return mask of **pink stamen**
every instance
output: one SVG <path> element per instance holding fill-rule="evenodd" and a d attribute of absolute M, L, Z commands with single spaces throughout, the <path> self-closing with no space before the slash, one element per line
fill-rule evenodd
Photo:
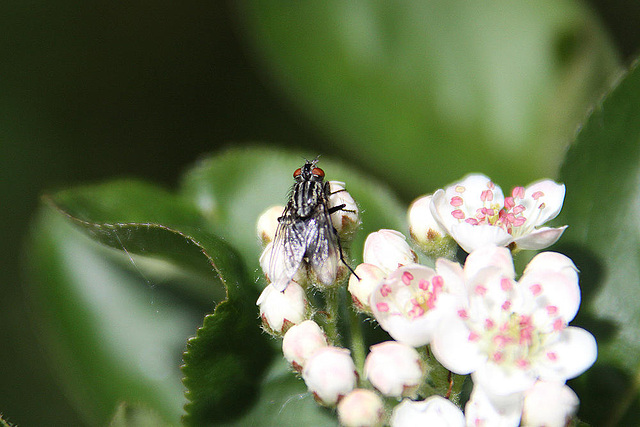
<path fill-rule="evenodd" d="M 520 199 L 524 198 L 525 192 L 525 188 L 523 187 L 514 187 L 512 191 L 512 196 L 515 198 L 520 198 Z"/>
<path fill-rule="evenodd" d="M 411 281 L 415 278 L 414 277 L 410 272 L 404 272 L 402 276 L 402 282 L 406 285 L 410 285 Z"/>
<path fill-rule="evenodd" d="M 548 315 L 552 316 L 557 314 L 558 310 L 559 309 L 555 306 L 550 305 L 546 306 L 546 310 L 548 314 Z"/>
<path fill-rule="evenodd" d="M 487 290 L 487 288 L 482 285 L 477 285 L 475 288 L 475 293 L 479 295 L 483 296 L 486 294 Z"/>
<path fill-rule="evenodd" d="M 518 205 L 514 207 L 512 211 L 515 215 L 517 215 L 525 211 L 527 209 L 522 205 Z"/>
<path fill-rule="evenodd" d="M 553 352 L 548 352 L 547 354 L 547 358 L 551 361 L 556 361 L 558 358 L 557 353 Z"/>
<path fill-rule="evenodd" d="M 467 311 L 463 309 L 459 309 L 457 313 L 459 318 L 464 319 L 468 319 L 469 317 Z"/>
<path fill-rule="evenodd" d="M 389 307 L 387 303 L 383 302 L 380 302 L 376 304 L 376 306 L 377 310 L 381 312 L 387 312 L 389 311 Z"/>
<path fill-rule="evenodd" d="M 493 362 L 494 361 L 498 363 L 503 361 L 504 357 L 502 352 L 494 352 L 492 355 Z"/>
<path fill-rule="evenodd" d="M 479 225 L 479 221 L 474 218 L 468 218 L 464 221 L 467 223 L 474 226 Z"/>
<path fill-rule="evenodd" d="M 478 341 L 480 338 L 479 334 L 473 331 L 469 332 L 468 341 Z"/>
<path fill-rule="evenodd" d="M 487 188 L 492 189 L 496 188 L 495 187 L 495 184 L 491 181 L 490 180 L 487 184 Z"/>
<path fill-rule="evenodd" d="M 516 365 L 521 368 L 527 368 L 529 367 L 529 363 L 527 360 L 523 359 L 520 359 L 516 361 Z"/>
<path fill-rule="evenodd" d="M 387 297 L 392 291 L 392 290 L 388 285 L 384 284 L 381 287 L 380 292 L 383 297 Z"/>
<path fill-rule="evenodd" d="M 513 221 L 513 225 L 517 227 L 519 227 L 523 225 L 526 221 L 526 218 L 522 216 L 519 217 L 514 219 L 516 220 Z"/>
<path fill-rule="evenodd" d="M 510 279 L 506 278 L 502 278 L 500 283 L 502 291 L 508 291 L 512 289 L 513 285 L 512 281 Z"/>
<path fill-rule="evenodd" d="M 529 288 L 533 295 L 535 296 L 539 295 L 542 291 L 542 288 L 540 284 L 533 284 L 535 285 L 531 285 L 530 288 Z"/>
<path fill-rule="evenodd" d="M 429 287 L 429 281 L 424 279 L 423 279 L 419 281 L 419 286 L 418 284 L 419 289 L 424 290 L 422 291 L 427 291 Z"/>
<path fill-rule="evenodd" d="M 451 214 L 454 218 L 459 219 L 464 219 L 465 217 L 465 215 L 463 211 L 458 209 L 453 211 L 452 210 Z"/>
<path fill-rule="evenodd" d="M 485 329 L 492 329 L 495 325 L 494 321 L 488 318 L 486 319 L 485 320 Z"/>
<path fill-rule="evenodd" d="M 508 210 L 514 207 L 515 206 L 515 202 L 513 198 L 514 197 L 506 197 L 504 203 L 504 207 Z"/>
<path fill-rule="evenodd" d="M 463 205 L 463 201 L 462 197 L 458 196 L 455 196 L 451 198 L 450 204 L 455 207 L 459 207 Z"/>
<path fill-rule="evenodd" d="M 509 311 L 511 307 L 512 303 L 512 302 L 508 300 L 504 302 L 501 307 L 503 311 Z"/>
<path fill-rule="evenodd" d="M 493 199 L 493 192 L 490 190 L 484 190 L 486 191 L 482 191 L 480 198 L 482 202 L 488 201 L 492 201 Z"/>
<path fill-rule="evenodd" d="M 544 196 L 544 193 L 541 191 L 537 191 L 533 193 L 531 197 L 535 200 L 537 201 L 540 197 Z"/>
<path fill-rule="evenodd" d="M 541 210 L 545 209 L 546 206 L 545 203 L 542 203 L 537 207 Z"/>
<path fill-rule="evenodd" d="M 559 331 L 563 329 L 564 329 L 564 323 L 562 319 L 560 318 L 558 318 L 554 321 L 553 326 L 554 331 Z"/>
<path fill-rule="evenodd" d="M 444 285 L 444 280 L 442 277 L 442 276 L 437 275 L 432 278 L 432 282 L 434 290 L 434 292 L 442 289 Z"/>

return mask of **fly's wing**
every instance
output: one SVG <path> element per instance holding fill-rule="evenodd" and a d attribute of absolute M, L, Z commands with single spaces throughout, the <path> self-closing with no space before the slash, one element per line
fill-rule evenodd
<path fill-rule="evenodd" d="M 321 203 L 316 207 L 316 211 L 308 223 L 305 237 L 306 245 L 306 254 L 311 268 L 318 280 L 325 285 L 330 285 L 334 283 L 336 279 L 340 257 L 338 241 L 338 237 L 332 225 L 330 216 L 325 205 Z"/>
<path fill-rule="evenodd" d="M 280 220 L 273 243 L 271 248 L 267 274 L 275 288 L 282 292 L 298 271 L 305 253 L 304 227 L 304 223 L 293 218 L 290 212 L 290 208 L 287 207 Z"/>

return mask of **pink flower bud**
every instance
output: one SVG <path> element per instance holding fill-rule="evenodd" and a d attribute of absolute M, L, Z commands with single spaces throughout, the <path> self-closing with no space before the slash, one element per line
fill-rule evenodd
<path fill-rule="evenodd" d="M 357 381 L 357 374 L 355 366 L 350 354 L 349 350 L 337 347 L 325 347 L 317 350 L 306 363 L 303 369 L 302 376 L 310 392 L 314 394 L 315 399 L 320 403 L 326 406 L 331 406 L 336 405 L 339 400 L 355 388 Z"/>
<path fill-rule="evenodd" d="M 382 426 L 384 423 L 385 415 L 384 404 L 380 396 L 371 390 L 361 389 L 355 389 L 344 397 L 338 404 L 337 409 L 339 420 L 341 425 L 347 427 L 363 427 L 361 426 L 373 427 Z"/>
<path fill-rule="evenodd" d="M 274 239 L 278 223 L 278 218 L 283 215 L 284 207 L 282 206 L 272 206 L 263 212 L 258 219 L 256 228 L 257 234 L 264 246 Z"/>
<path fill-rule="evenodd" d="M 283 334 L 292 326 L 301 322 L 306 319 L 308 305 L 304 291 L 300 285 L 292 280 L 284 291 L 280 292 L 270 285 L 267 285 L 258 299 L 257 304 L 260 308 L 260 314 L 264 328 L 268 332 L 275 335 L 279 335 Z"/>
<path fill-rule="evenodd" d="M 342 240 L 348 240 L 358 228 L 360 224 L 359 212 L 357 205 L 352 197 L 345 188 L 345 183 L 337 181 L 329 181 L 330 189 L 329 206 L 333 207 L 341 205 L 345 205 L 342 209 L 335 212 L 331 215 L 332 223 Z"/>
<path fill-rule="evenodd" d="M 386 229 L 382 229 L 369 235 L 364 243 L 363 261 L 369 264 L 373 264 L 380 268 L 387 274 L 395 270 L 400 266 L 410 264 L 417 262 L 417 255 L 409 246 L 404 235 L 398 231 Z"/>
<path fill-rule="evenodd" d="M 352 274 L 349 280 L 348 289 L 351 294 L 354 305 L 358 311 L 370 313 L 369 298 L 371 294 L 378 285 L 386 276 L 383 270 L 372 264 L 362 263 L 357 266 L 355 271 L 360 280 Z"/>
<path fill-rule="evenodd" d="M 284 356 L 289 363 L 299 372 L 305 365 L 307 360 L 319 349 L 328 345 L 326 336 L 320 327 L 312 320 L 306 320 L 301 323 L 293 326 L 288 330 L 284 336 L 282 347 Z"/>
<path fill-rule="evenodd" d="M 424 366 L 419 354 L 413 347 L 394 341 L 386 341 L 372 346 L 364 364 L 364 375 L 381 393 L 387 396 L 399 397 L 403 396 L 412 397 L 420 385 L 424 375 Z"/>

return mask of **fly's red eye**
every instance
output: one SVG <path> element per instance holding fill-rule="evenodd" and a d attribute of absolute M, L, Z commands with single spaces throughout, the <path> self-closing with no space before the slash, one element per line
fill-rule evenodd
<path fill-rule="evenodd" d="M 323 170 L 320 168 L 316 168 L 318 167 L 314 168 L 313 167 L 312 174 L 319 177 L 324 178 L 325 174 Z"/>
<path fill-rule="evenodd" d="M 302 171 L 301 173 L 301 168 L 299 168 L 295 170 L 293 174 L 293 177 L 296 178 L 301 175 Z"/>

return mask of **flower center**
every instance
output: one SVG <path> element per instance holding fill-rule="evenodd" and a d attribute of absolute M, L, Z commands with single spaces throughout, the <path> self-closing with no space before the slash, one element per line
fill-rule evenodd
<path fill-rule="evenodd" d="M 412 295 L 405 304 L 404 309 L 405 315 L 409 318 L 413 319 L 424 315 L 429 310 L 435 308 L 438 297 L 442 290 L 444 282 L 442 277 L 437 275 L 432 277 L 431 280 L 420 278 L 416 286 L 416 280 L 409 272 L 405 272 L 401 281 L 407 286 L 411 286 Z"/>
<path fill-rule="evenodd" d="M 494 192 L 495 184 L 488 182 L 485 190 L 480 193 L 480 207 L 473 212 L 465 210 L 465 201 L 464 194 L 466 190 L 465 186 L 458 185 L 455 189 L 457 195 L 453 196 L 449 201 L 450 205 L 455 208 L 451 213 L 454 218 L 461 222 L 463 221 L 472 225 L 485 225 L 496 226 L 501 228 L 511 235 L 521 235 L 524 231 L 522 226 L 529 220 L 525 215 L 527 208 L 523 202 L 525 195 L 525 191 L 524 187 L 517 187 L 512 190 L 512 195 L 505 198 L 503 206 L 494 201 Z M 544 192 L 538 191 L 530 196 L 536 201 L 544 195 Z M 545 207 L 544 203 L 538 204 L 538 211 L 541 212 Z M 472 206 L 478 206 L 475 200 Z"/>

